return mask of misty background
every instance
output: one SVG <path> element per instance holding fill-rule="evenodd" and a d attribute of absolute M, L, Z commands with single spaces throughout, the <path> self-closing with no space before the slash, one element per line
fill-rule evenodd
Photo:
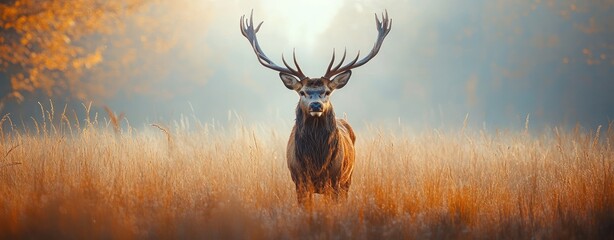
<path fill-rule="evenodd" d="M 285 88 L 277 73 L 260 65 L 248 42 L 239 31 L 239 18 L 254 9 L 254 22 L 265 21 L 257 35 L 262 49 L 276 64 L 281 64 L 281 53 L 290 58 L 294 48 L 301 67 L 308 77 L 321 77 L 325 71 L 334 48 L 338 55 L 346 48 L 349 56 L 370 51 L 376 38 L 374 13 L 381 14 L 386 8 L 393 22 L 391 31 L 377 56 L 365 65 L 354 70 L 348 85 L 332 94 L 332 102 L 339 117 L 345 114 L 355 128 L 360 129 L 371 124 L 400 124 L 416 128 L 451 127 L 462 126 L 466 116 L 471 127 L 491 129 L 524 128 L 526 116 L 530 115 L 530 128 L 540 130 L 546 126 L 572 126 L 578 123 L 588 128 L 609 124 L 614 112 L 614 1 L 521 0 L 429 1 L 408 0 L 358 1 L 204 1 L 183 1 L 173 9 L 180 15 L 165 14 L 165 8 L 145 6 L 134 13 L 151 16 L 172 45 L 161 54 L 147 50 L 135 51 L 131 58 L 138 68 L 129 67 L 114 69 L 118 76 L 104 77 L 105 69 L 89 72 L 82 78 L 102 77 L 104 83 L 95 88 L 102 92 L 114 85 L 120 89 L 107 94 L 73 96 L 70 91 L 48 94 L 35 91 L 26 94 L 22 102 L 9 101 L 2 110 L 3 114 L 11 112 L 13 119 L 27 119 L 41 113 L 37 101 L 47 106 L 50 98 L 61 107 L 66 103 L 78 109 L 82 102 L 92 102 L 95 110 L 103 113 L 102 107 L 107 106 L 117 113 L 124 112 L 131 125 L 137 127 L 146 123 L 175 120 L 182 115 L 192 115 L 203 121 L 227 121 L 229 114 L 238 114 L 245 122 L 262 123 L 291 122 L 299 95 Z M 115 55 L 130 52 L 134 45 L 101 45 L 102 62 L 113 62 Z M 10 70 L 0 73 L 2 92 L 8 93 Z M 147 40 L 137 27 L 126 32 L 144 44 Z M 92 38 L 86 42 L 96 45 L 98 39 Z M 80 87 L 88 87 L 86 80 Z"/>

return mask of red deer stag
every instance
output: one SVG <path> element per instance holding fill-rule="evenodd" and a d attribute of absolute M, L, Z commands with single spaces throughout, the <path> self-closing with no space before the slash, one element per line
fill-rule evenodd
<path fill-rule="evenodd" d="M 302 205 L 313 204 L 313 193 L 325 194 L 335 199 L 346 198 L 350 186 L 355 158 L 355 150 L 354 145 L 356 137 L 349 123 L 342 119 L 336 119 L 333 107 L 329 100 L 331 94 L 335 89 L 340 89 L 346 85 L 351 75 L 351 69 L 364 65 L 377 54 L 385 38 L 390 31 L 392 22 L 388 17 L 387 12 L 383 14 L 381 23 L 376 13 L 376 23 L 378 34 L 377 39 L 370 53 L 358 61 L 360 53 L 351 61 L 343 66 L 346 55 L 345 51 L 339 63 L 334 66 L 335 58 L 335 50 L 324 76 L 319 78 L 309 78 L 304 75 L 293 51 L 293 58 L 296 69 L 290 67 L 282 56 L 284 67 L 277 65 L 266 56 L 259 45 L 256 35 L 263 23 L 254 28 L 252 12 L 248 21 L 243 15 L 240 21 L 241 32 L 250 43 L 260 63 L 264 66 L 279 72 L 281 80 L 288 89 L 296 91 L 300 97 L 296 110 L 296 120 L 287 147 L 287 164 L 296 187 L 298 203 Z"/>

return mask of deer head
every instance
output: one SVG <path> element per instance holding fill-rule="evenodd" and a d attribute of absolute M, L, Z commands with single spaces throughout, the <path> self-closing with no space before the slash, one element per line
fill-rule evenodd
<path fill-rule="evenodd" d="M 383 41 L 391 29 L 392 20 L 388 18 L 387 10 L 382 16 L 382 22 L 375 14 L 376 24 L 378 35 L 375 43 L 369 54 L 363 58 L 359 60 L 360 51 L 353 60 L 343 66 L 346 56 L 346 51 L 344 51 L 343 56 L 338 64 L 334 66 L 335 58 L 335 52 L 333 49 L 333 55 L 326 72 L 321 78 L 309 78 L 304 75 L 297 61 L 295 52 L 293 50 L 293 59 L 296 70 L 287 63 L 282 54 L 282 61 L 285 67 L 280 66 L 276 64 L 268 58 L 259 46 L 256 34 L 259 30 L 263 22 L 254 28 L 253 19 L 253 9 L 248 21 L 243 15 L 240 21 L 241 33 L 248 39 L 260 63 L 264 66 L 279 72 L 280 77 L 283 83 L 288 89 L 296 91 L 300 97 L 299 106 L 304 113 L 308 113 L 312 117 L 320 117 L 331 108 L 329 98 L 333 91 L 344 87 L 348 82 L 352 73 L 351 69 L 359 67 L 371 60 L 378 53 Z"/>

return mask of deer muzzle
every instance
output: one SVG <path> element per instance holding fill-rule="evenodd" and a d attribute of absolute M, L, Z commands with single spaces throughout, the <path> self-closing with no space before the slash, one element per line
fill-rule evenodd
<path fill-rule="evenodd" d="M 315 116 L 320 117 L 323 113 L 323 104 L 320 102 L 313 102 L 309 104 L 309 112 L 311 116 Z"/>

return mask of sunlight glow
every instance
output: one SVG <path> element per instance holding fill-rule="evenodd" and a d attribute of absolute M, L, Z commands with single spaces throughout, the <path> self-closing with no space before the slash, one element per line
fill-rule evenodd
<path fill-rule="evenodd" d="M 285 1 L 263 0 L 262 5 L 270 19 L 284 23 L 286 35 L 291 45 L 298 46 L 304 46 L 305 50 L 311 50 L 320 35 L 329 27 L 332 20 L 336 15 L 343 4 L 341 0 L 313 0 Z"/>

